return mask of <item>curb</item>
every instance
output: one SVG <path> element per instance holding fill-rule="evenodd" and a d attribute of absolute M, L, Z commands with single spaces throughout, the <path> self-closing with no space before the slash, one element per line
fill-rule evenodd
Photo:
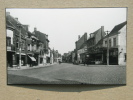
<path fill-rule="evenodd" d="M 24 67 L 20 68 L 17 67 L 13 68 L 8 68 L 9 71 L 18 70 L 25 70 L 32 69 L 43 68 L 54 65 L 57 63 L 53 64 L 45 65 L 38 66 L 28 67 L 24 68 L 26 67 L 22 68 Z"/>

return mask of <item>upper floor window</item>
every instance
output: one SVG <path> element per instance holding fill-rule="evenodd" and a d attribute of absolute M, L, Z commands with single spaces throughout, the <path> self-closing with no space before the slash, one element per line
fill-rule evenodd
<path fill-rule="evenodd" d="M 23 41 L 21 45 L 22 50 L 25 50 L 25 41 Z"/>
<path fill-rule="evenodd" d="M 11 39 L 11 44 L 13 44 L 13 31 L 8 29 L 7 30 L 7 37 L 10 37 Z"/>
<path fill-rule="evenodd" d="M 7 46 L 11 46 L 11 38 L 9 37 L 7 37 Z"/>
<path fill-rule="evenodd" d="M 113 38 L 113 46 L 116 46 L 116 38 Z"/>
<path fill-rule="evenodd" d="M 19 46 L 19 41 L 17 37 L 16 39 L 16 47 L 18 50 Z"/>
<path fill-rule="evenodd" d="M 30 44 L 28 44 L 27 49 L 29 52 L 30 50 Z"/>
<path fill-rule="evenodd" d="M 105 46 L 107 46 L 107 39 L 105 42 Z"/>
<path fill-rule="evenodd" d="M 111 47 L 111 38 L 109 41 L 109 47 Z"/>

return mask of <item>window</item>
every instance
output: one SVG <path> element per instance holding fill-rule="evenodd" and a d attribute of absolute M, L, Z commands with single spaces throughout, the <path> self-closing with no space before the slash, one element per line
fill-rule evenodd
<path fill-rule="evenodd" d="M 124 53 L 125 60 L 124 60 L 126 63 L 126 53 Z"/>
<path fill-rule="evenodd" d="M 7 30 L 7 37 L 10 37 L 11 41 L 10 39 L 12 45 L 13 43 L 13 31 L 8 29 Z"/>
<path fill-rule="evenodd" d="M 34 44 L 34 50 L 36 50 L 36 44 Z"/>
<path fill-rule="evenodd" d="M 21 46 L 22 50 L 25 50 L 25 42 L 23 41 L 21 45 L 23 46 Z"/>
<path fill-rule="evenodd" d="M 116 46 L 116 38 L 113 38 L 113 46 Z"/>
<path fill-rule="evenodd" d="M 28 44 L 27 49 L 29 52 L 30 50 L 30 44 Z"/>
<path fill-rule="evenodd" d="M 16 47 L 19 48 L 19 44 L 20 43 L 16 42 Z"/>
<path fill-rule="evenodd" d="M 105 41 L 105 46 L 107 46 L 107 41 Z"/>
<path fill-rule="evenodd" d="M 111 47 L 111 38 L 109 41 L 109 47 Z"/>
<path fill-rule="evenodd" d="M 9 38 L 11 37 L 7 38 L 7 46 L 11 46 L 11 38 Z"/>

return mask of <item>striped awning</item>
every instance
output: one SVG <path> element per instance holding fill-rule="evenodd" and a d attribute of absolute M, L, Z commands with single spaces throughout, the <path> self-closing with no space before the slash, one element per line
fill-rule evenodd
<path fill-rule="evenodd" d="M 28 55 L 29 57 L 32 61 L 36 61 L 36 59 L 35 58 Z"/>

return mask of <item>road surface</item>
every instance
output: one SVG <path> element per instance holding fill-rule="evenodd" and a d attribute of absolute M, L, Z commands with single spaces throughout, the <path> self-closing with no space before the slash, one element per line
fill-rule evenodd
<path fill-rule="evenodd" d="M 109 85 L 116 84 L 126 84 L 126 67 L 124 66 L 110 66 L 92 65 L 87 66 L 81 65 L 76 65 L 65 63 L 61 63 L 63 64 L 57 64 L 45 67 L 33 69 L 17 70 L 8 70 L 8 75 L 7 84 L 105 84 Z"/>

